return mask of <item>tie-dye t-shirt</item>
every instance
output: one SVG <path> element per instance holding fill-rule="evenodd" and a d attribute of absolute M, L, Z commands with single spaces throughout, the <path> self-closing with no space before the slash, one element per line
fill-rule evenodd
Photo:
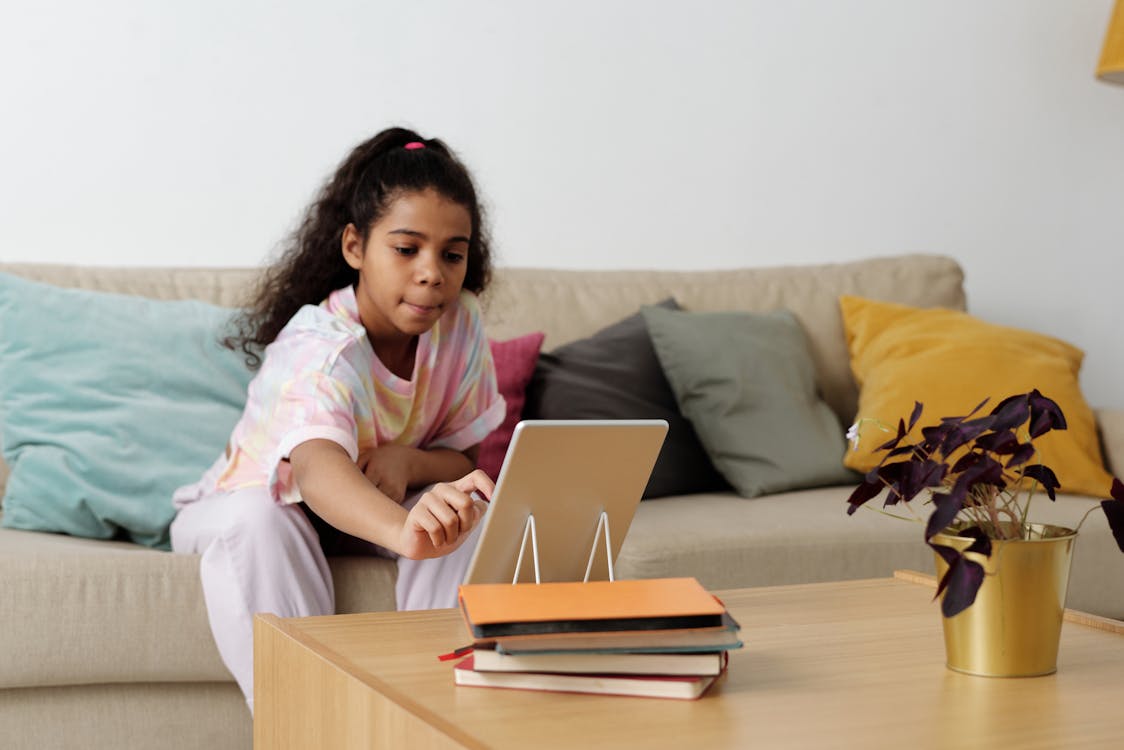
<path fill-rule="evenodd" d="M 199 495 L 265 485 L 277 501 L 290 504 L 301 500 L 287 459 L 293 447 L 312 439 L 326 439 L 341 445 L 356 462 L 360 454 L 384 444 L 464 450 L 480 443 L 505 417 L 505 404 L 498 392 L 495 371 L 476 296 L 465 290 L 430 330 L 418 336 L 414 371 L 409 381 L 394 375 L 376 356 L 359 317 L 354 290 L 350 286 L 333 292 L 321 305 L 301 307 L 265 352 L 261 369 L 249 386 L 246 407 L 232 434 L 228 449 L 196 487 Z"/>

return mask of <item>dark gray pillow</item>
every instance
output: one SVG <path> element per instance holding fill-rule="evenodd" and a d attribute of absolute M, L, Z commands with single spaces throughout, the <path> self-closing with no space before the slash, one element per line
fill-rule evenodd
<path fill-rule="evenodd" d="M 729 490 L 729 486 L 713 466 L 688 420 L 679 412 L 674 395 L 653 349 L 643 318 L 637 313 L 597 332 L 588 338 L 576 341 L 540 355 L 528 389 L 524 417 L 530 419 L 666 419 L 669 429 L 643 497 L 650 498 L 663 496 Z M 680 309 L 674 299 L 669 298 L 657 304 L 659 308 Z"/>
<path fill-rule="evenodd" d="M 780 310 L 768 313 L 730 312 L 685 312 L 652 306 L 641 308 L 655 350 L 682 412 L 691 422 L 714 465 L 739 494 L 748 497 L 816 486 L 853 483 L 858 477 L 842 465 L 846 444 L 844 432 L 835 414 L 816 392 L 814 367 L 803 330 L 791 312 Z"/>

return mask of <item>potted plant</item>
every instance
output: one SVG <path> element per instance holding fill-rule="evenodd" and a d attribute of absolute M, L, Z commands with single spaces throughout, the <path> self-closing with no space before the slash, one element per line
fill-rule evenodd
<path fill-rule="evenodd" d="M 1036 390 L 1004 399 L 987 414 L 979 416 L 987 398 L 965 416 L 947 417 L 914 433 L 924 406 L 917 401 L 907 422 L 900 418 L 895 435 L 877 448 L 885 454 L 848 498 L 848 515 L 885 491 L 885 508 L 900 506 L 922 521 L 909 503 L 921 495 L 931 507 L 923 536 L 936 555 L 948 666 L 959 671 L 994 676 L 1026 676 L 1054 672 L 1073 546 L 1078 530 L 1094 509 L 1103 509 L 1117 545 L 1124 551 L 1124 485 L 1114 477 L 1108 499 L 1092 506 L 1074 529 L 1032 523 L 1029 516 L 1032 497 L 1042 490 L 1052 502 L 1060 485 L 1054 471 L 1037 459 L 1034 440 L 1052 430 L 1066 430 L 1066 420 L 1058 404 Z M 859 421 L 847 434 L 856 446 L 866 419 Z M 889 509 L 886 514 L 909 518 Z"/>

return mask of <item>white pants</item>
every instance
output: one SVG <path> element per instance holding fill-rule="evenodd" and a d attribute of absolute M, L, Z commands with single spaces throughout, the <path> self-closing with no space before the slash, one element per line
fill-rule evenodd
<path fill-rule="evenodd" d="M 186 501 L 171 525 L 171 543 L 175 553 L 201 554 L 201 581 L 210 624 L 221 658 L 234 677 L 253 711 L 253 613 L 268 612 L 283 617 L 335 614 L 334 588 L 331 573 L 315 527 L 299 506 L 276 504 L 264 488 L 257 487 Z M 474 549 L 481 526 L 479 522 L 463 545 L 446 557 L 412 561 L 375 545 L 348 537 L 347 554 L 375 554 L 397 560 L 396 606 L 400 610 L 456 607 L 456 593 Z M 408 498 L 404 506 L 410 508 L 421 498 L 422 491 Z"/>

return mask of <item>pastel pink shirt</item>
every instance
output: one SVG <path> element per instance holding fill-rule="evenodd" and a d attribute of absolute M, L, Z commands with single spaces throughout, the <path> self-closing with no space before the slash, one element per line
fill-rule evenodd
<path fill-rule="evenodd" d="M 464 450 L 478 444 L 505 419 L 505 402 L 498 392 L 494 367 L 476 296 L 465 290 L 431 329 L 418 337 L 414 370 L 409 381 L 390 372 L 376 356 L 359 317 L 354 291 L 350 286 L 333 292 L 318 306 L 307 305 L 300 309 L 265 351 L 261 369 L 249 385 L 247 404 L 229 442 L 229 455 L 221 456 L 199 483 L 176 491 L 177 507 L 205 495 L 265 485 L 278 503 L 301 502 L 287 459 L 295 446 L 312 439 L 327 439 L 341 445 L 355 462 L 360 454 L 386 444 Z"/>

